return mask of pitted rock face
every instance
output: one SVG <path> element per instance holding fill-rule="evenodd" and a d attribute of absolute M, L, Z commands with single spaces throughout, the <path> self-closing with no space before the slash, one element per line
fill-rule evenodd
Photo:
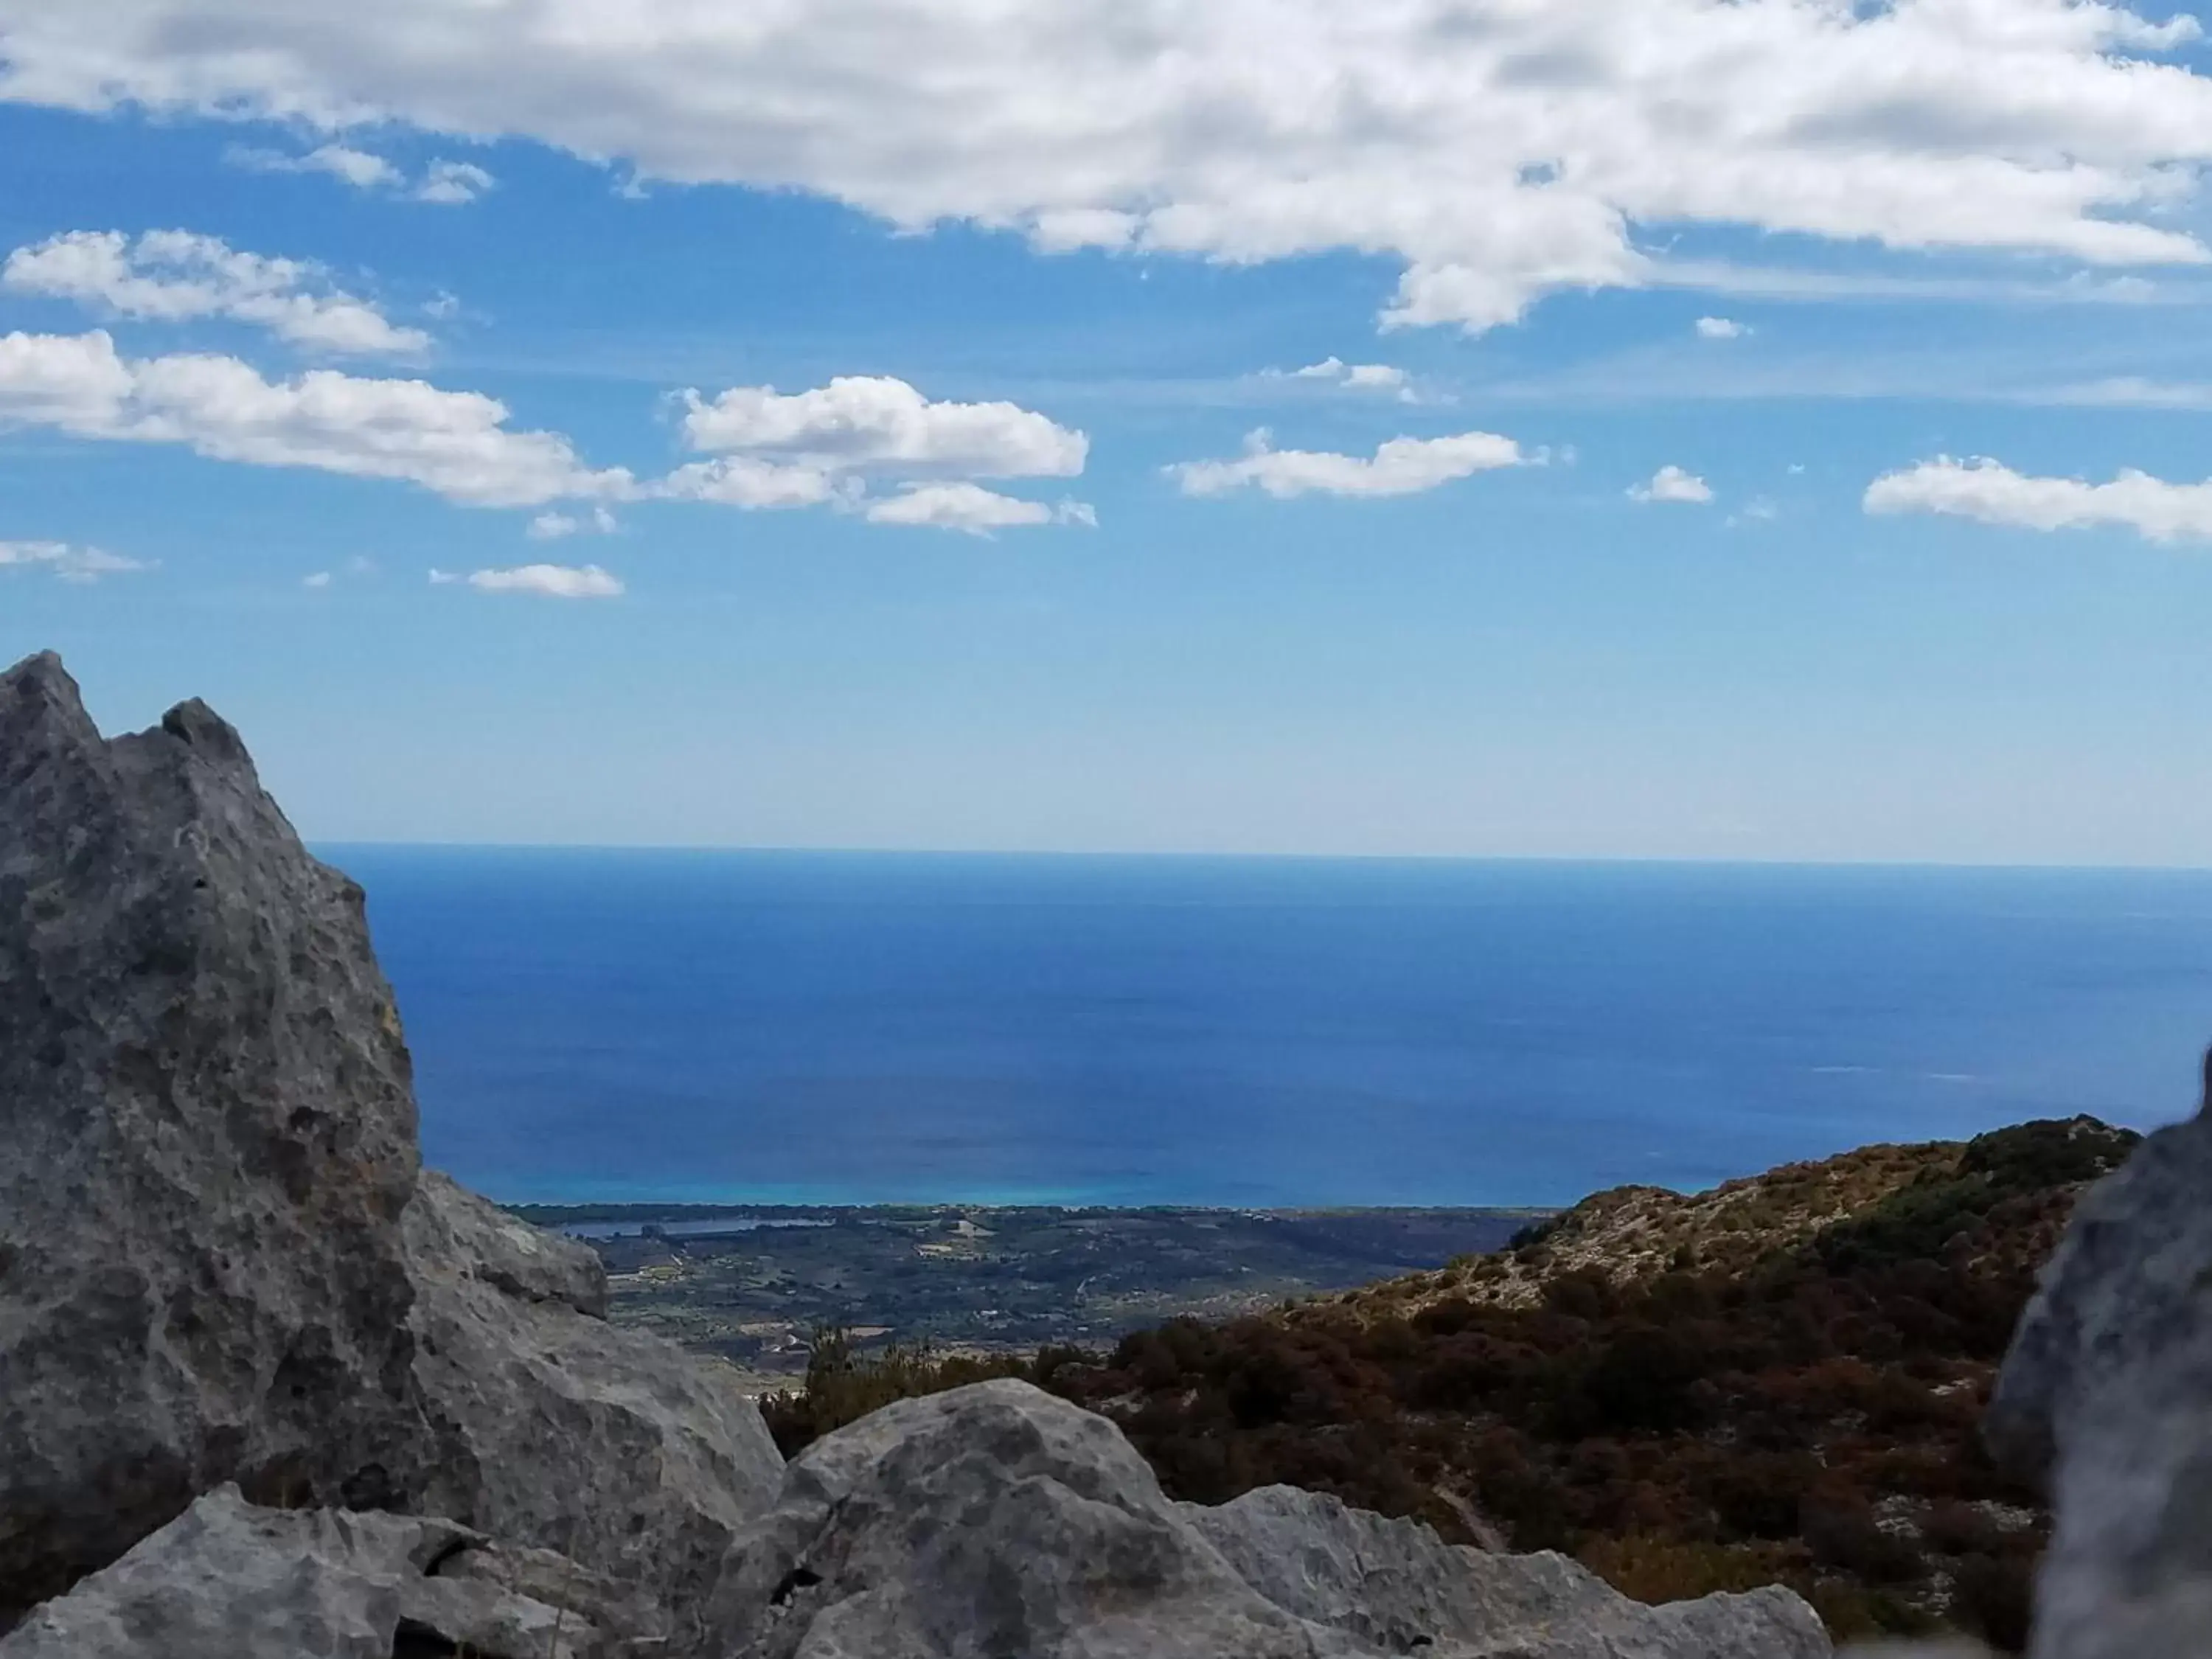
<path fill-rule="evenodd" d="M 311 858 L 259 783 L 238 735 L 200 703 L 182 704 L 149 732 L 103 741 L 57 658 L 42 654 L 0 676 L 0 1619 L 109 1561 L 223 1480 L 266 1500 L 379 1504 L 408 1479 L 412 1297 L 397 1225 L 417 1176 L 410 1069 L 390 990 L 373 959 L 358 887 Z"/>
<path fill-rule="evenodd" d="M 123 1553 L 226 1481 L 269 1504 L 415 1510 L 469 1523 L 515 1546 L 556 1548 L 675 1606 L 702 1599 L 733 1534 L 774 1496 L 782 1464 L 757 1411 L 721 1365 L 605 1322 L 605 1273 L 588 1249 L 527 1226 L 418 1164 L 410 1069 L 391 992 L 374 960 L 360 889 L 310 857 L 258 781 L 238 734 L 198 703 L 183 704 L 151 732 L 103 741 L 58 660 L 45 655 L 0 676 L 0 1627 Z"/>

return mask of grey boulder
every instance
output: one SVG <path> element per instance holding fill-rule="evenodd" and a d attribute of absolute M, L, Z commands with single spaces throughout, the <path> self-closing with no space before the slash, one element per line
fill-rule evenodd
<path fill-rule="evenodd" d="M 2124 1166 L 2084 1194 L 2020 1325 L 2000 1376 L 1984 1430 L 1993 1450 L 2021 1474 L 2047 1479 L 2057 1513 L 2053 1537 L 2039 1578 L 2033 1654 L 2038 1659 L 2183 1659 L 2212 1653 L 2212 1119 L 2199 1116 L 2149 1136 Z"/>
<path fill-rule="evenodd" d="M 467 1654 L 479 1659 L 607 1659 L 661 1650 L 656 1611 L 599 1577 L 545 1552 L 507 1550 L 449 1521 L 331 1510 L 284 1511 L 252 1506 L 228 1485 L 208 1494 L 113 1564 L 40 1608 L 0 1644 L 0 1659 L 394 1659 L 395 1655 Z"/>
<path fill-rule="evenodd" d="M 1779 1587 L 1651 1607 L 1628 1599 L 1576 1561 L 1557 1553 L 1492 1553 L 1445 1543 L 1422 1523 L 1353 1509 L 1327 1495 L 1276 1486 L 1252 1492 L 1217 1508 L 1180 1505 L 1182 1515 L 1221 1554 L 1243 1580 L 1272 1603 L 1312 1623 L 1348 1633 L 1376 1652 L 1524 1656 L 1530 1659 L 1822 1659 L 1832 1650 L 1825 1630 L 1808 1604 Z"/>
<path fill-rule="evenodd" d="M 526 1226 L 443 1176 L 428 1171 L 402 1224 L 417 1295 L 409 1322 L 416 1343 L 413 1367 L 433 1449 L 415 1507 L 457 1518 L 503 1540 L 542 1546 L 646 1588 L 678 1610 L 702 1602 L 736 1533 L 774 1498 L 784 1464 L 752 1401 L 740 1394 L 726 1367 L 648 1334 L 620 1329 L 592 1314 L 606 1302 L 604 1268 L 588 1249 Z"/>
<path fill-rule="evenodd" d="M 782 1461 L 726 1367 L 607 1323 L 605 1273 L 588 1249 L 527 1226 L 419 1164 L 410 1065 L 392 995 L 372 953 L 361 889 L 309 856 L 260 784 L 238 734 L 197 702 L 173 709 L 154 732 L 103 740 L 57 659 L 40 656 L 0 676 L 0 1627 L 123 1553 L 225 1481 L 257 1503 L 438 1515 L 578 1560 L 688 1605 L 701 1599 L 732 1536 L 777 1491 Z"/>
<path fill-rule="evenodd" d="M 1328 1498 L 1271 1488 L 1212 1511 L 1166 1500 L 1149 1468 L 1111 1423 L 1018 1382 L 999 1381 L 893 1405 L 817 1443 L 790 1465 L 778 1504 L 738 1540 L 708 1620 L 728 1659 L 1352 1659 L 1414 1652 L 1443 1659 L 1820 1659 L 1831 1649 L 1811 1610 L 1784 1590 L 1651 1608 L 1628 1601 L 1563 1557 L 1495 1557 L 1443 1545 L 1424 1526 L 1360 1514 Z"/>
<path fill-rule="evenodd" d="M 217 1483 L 235 1479 L 264 1499 L 362 1506 L 390 1502 L 419 1475 L 407 1317 L 412 1297 L 398 1224 L 415 1186 L 417 1156 L 410 1064 L 391 994 L 370 951 L 361 890 L 308 856 L 258 779 L 236 733 L 198 702 L 175 708 L 155 731 L 103 741 L 57 658 L 44 654 L 0 675 L 0 1621 L 106 1564 Z"/>

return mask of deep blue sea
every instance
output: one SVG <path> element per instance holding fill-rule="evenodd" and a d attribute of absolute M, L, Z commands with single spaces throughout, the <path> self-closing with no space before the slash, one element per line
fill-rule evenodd
<path fill-rule="evenodd" d="M 1519 863 L 345 848 L 317 849 L 361 880 L 416 1057 L 427 1158 L 502 1199 L 772 1201 L 1021 1200 L 1237 1205 L 1553 1204 L 1628 1181 L 1688 1188 L 1878 1139 L 1954 1137 L 2033 1116 L 2089 1112 L 2142 1127 L 2188 1112 L 2212 1022 L 2212 873 Z"/>

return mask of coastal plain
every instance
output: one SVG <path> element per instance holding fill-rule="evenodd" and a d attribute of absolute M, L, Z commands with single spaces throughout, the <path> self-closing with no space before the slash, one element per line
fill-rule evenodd
<path fill-rule="evenodd" d="M 608 1268 L 613 1318 L 732 1361 L 757 1389 L 787 1387 L 804 1373 L 816 1332 L 842 1329 L 860 1346 L 924 1344 L 941 1352 L 1030 1352 L 1054 1343 L 1097 1347 L 1182 1314 L 1220 1320 L 1496 1250 L 1552 1211 L 1531 1208 L 1243 1209 L 1001 1206 L 743 1207 L 520 1205 L 514 1212 L 591 1243 Z"/>

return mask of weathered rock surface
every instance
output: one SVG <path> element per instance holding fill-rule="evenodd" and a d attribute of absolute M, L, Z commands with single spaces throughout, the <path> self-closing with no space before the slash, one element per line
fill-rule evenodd
<path fill-rule="evenodd" d="M 218 1482 L 235 1479 L 261 1498 L 368 1506 L 392 1501 L 411 1479 L 409 1285 L 398 1224 L 415 1183 L 417 1156 L 410 1067 L 391 994 L 370 952 L 360 890 L 305 854 L 229 727 L 197 702 L 178 707 L 154 731 L 103 742 L 58 659 L 47 654 L 0 676 L 0 1629 L 10 1613 L 106 1563 Z"/>
<path fill-rule="evenodd" d="M 259 783 L 238 735 L 198 703 L 174 709 L 155 732 L 103 741 L 57 659 L 40 656 L 0 677 L 0 1626 L 129 1547 L 226 1480 L 272 1504 L 417 1510 L 487 1528 L 511 1545 L 550 1547 L 674 1599 L 698 1600 L 734 1531 L 774 1495 L 781 1465 L 758 1415 L 716 1364 L 605 1323 L 605 1275 L 590 1250 L 526 1226 L 418 1164 L 410 1067 L 391 994 L 371 952 L 360 890 L 309 857 Z"/>
<path fill-rule="evenodd" d="M 1493 1557 L 1443 1545 L 1425 1527 L 1359 1514 L 1326 1497 L 1270 1488 L 1212 1511 L 1165 1500 L 1149 1468 L 1110 1423 L 1018 1382 L 994 1382 L 892 1406 L 818 1443 L 790 1465 L 778 1504 L 738 1542 L 710 1620 L 732 1659 L 937 1659 L 1012 1653 L 1042 1659 L 1243 1659 L 1421 1653 L 1443 1659 L 1818 1659 L 1831 1648 L 1810 1608 L 1781 1590 L 1650 1609 L 1629 1601 L 1559 1556 Z"/>
<path fill-rule="evenodd" d="M 2053 1539 L 2038 1583 L 2035 1659 L 2180 1659 L 2212 1653 L 2212 1117 L 2199 1116 L 2149 1136 L 2123 1168 L 2086 1194 L 2023 1318 L 2002 1372 L 1985 1429 L 1992 1449 L 2021 1474 L 2048 1478 L 2057 1513 Z"/>
<path fill-rule="evenodd" d="M 1347 1633 L 1376 1653 L 1528 1655 L 1535 1659 L 1819 1659 L 1832 1649 L 1820 1620 L 1797 1595 L 1778 1588 L 1649 1607 L 1624 1596 L 1578 1563 L 1557 1553 L 1490 1553 L 1446 1544 L 1423 1524 L 1353 1509 L 1326 1495 L 1279 1486 L 1254 1491 L 1218 1508 L 1180 1504 L 1181 1513 L 1220 1553 L 1243 1581 L 1274 1605 L 1315 1624 Z"/>
<path fill-rule="evenodd" d="M 413 1364 L 434 1450 L 413 1507 L 459 1518 L 501 1539 L 547 1547 L 651 1590 L 676 1609 L 696 1608 L 704 1600 L 735 1533 L 769 1504 L 781 1481 L 784 1464 L 752 1401 L 738 1394 L 723 1366 L 646 1334 L 621 1330 L 581 1311 L 605 1305 L 605 1272 L 588 1249 L 525 1226 L 442 1176 L 428 1173 L 402 1224 L 417 1295 L 410 1319 L 416 1346 Z"/>
<path fill-rule="evenodd" d="M 611 1659 L 660 1650 L 656 1612 L 604 1579 L 546 1552 L 507 1550 L 451 1522 L 346 1510 L 276 1510 L 251 1505 L 228 1485 L 207 1495 L 115 1563 L 42 1607 L 0 1643 L 0 1659 L 378 1659 L 463 1652 L 481 1659 Z"/>

